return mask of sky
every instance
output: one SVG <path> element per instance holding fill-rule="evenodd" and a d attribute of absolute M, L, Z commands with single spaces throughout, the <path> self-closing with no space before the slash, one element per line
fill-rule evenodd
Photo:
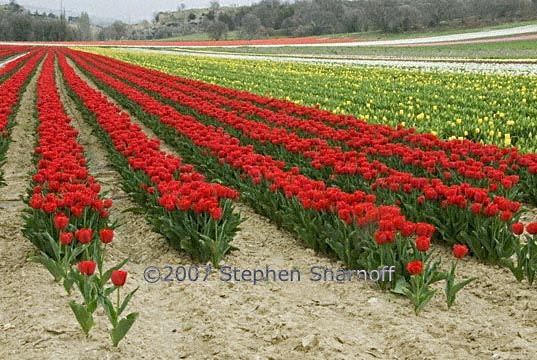
<path fill-rule="evenodd" d="M 139 21 L 144 19 L 151 20 L 154 14 L 160 11 L 172 10 L 176 10 L 181 3 L 185 4 L 187 8 L 204 8 L 209 6 L 210 0 L 196 1 L 192 0 L 94 0 L 16 0 L 17 3 L 32 10 L 51 12 L 51 10 L 58 12 L 62 1 L 67 15 L 77 15 L 84 10 L 92 17 L 97 17 L 103 19 L 118 19 L 127 22 L 132 22 Z M 241 5 L 248 5 L 257 1 L 251 0 L 219 0 L 220 6 Z M 8 3 L 8 0 L 0 0 L 0 3 Z"/>

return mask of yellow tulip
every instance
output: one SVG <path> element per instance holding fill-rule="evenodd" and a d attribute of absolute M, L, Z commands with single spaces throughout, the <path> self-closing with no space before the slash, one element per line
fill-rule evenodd
<path fill-rule="evenodd" d="M 511 139 L 510 134 L 505 134 L 504 139 L 504 145 L 507 147 L 511 145 Z"/>

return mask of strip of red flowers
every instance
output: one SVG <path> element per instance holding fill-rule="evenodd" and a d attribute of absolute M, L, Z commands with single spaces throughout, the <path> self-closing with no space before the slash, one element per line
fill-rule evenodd
<path fill-rule="evenodd" d="M 270 128 L 264 124 L 242 118 L 213 106 L 209 101 L 165 89 L 160 90 L 161 86 L 135 77 L 118 70 L 106 68 L 118 78 L 115 79 L 91 66 L 104 67 L 92 62 L 83 63 L 76 55 L 80 65 L 95 77 L 106 82 L 118 84 L 119 79 L 125 79 L 145 89 L 150 89 L 165 97 L 171 98 L 194 110 L 196 118 L 208 125 L 220 126 L 224 123 L 229 125 L 226 131 L 246 144 L 253 144 L 265 154 L 270 154 L 291 165 L 301 165 L 302 171 L 306 168 L 299 155 L 314 158 L 317 165 L 306 174 L 324 180 L 332 178 L 335 172 L 341 181 L 335 182 L 339 187 L 352 191 L 358 189 L 372 192 L 386 203 L 399 203 L 409 218 L 434 224 L 437 228 L 442 239 L 452 245 L 459 242 L 466 243 L 476 257 L 492 262 L 497 262 L 514 254 L 515 249 L 512 245 L 513 236 L 509 229 L 512 222 L 517 222 L 517 213 L 521 207 L 520 203 L 490 194 L 488 189 L 474 187 L 466 183 L 448 186 L 439 179 L 416 178 L 411 174 L 391 169 L 384 165 L 377 163 L 374 169 L 367 160 L 366 154 L 354 152 L 343 152 L 318 139 L 300 139 L 294 134 Z M 386 177 L 380 177 L 370 185 L 355 176 L 357 169 L 365 169 L 360 175 L 368 181 L 372 172 Z M 203 120 L 198 114 L 207 115 L 216 120 L 211 123 Z M 504 178 L 506 186 L 510 178 Z M 331 168 L 322 175 L 327 166 Z M 277 147 L 270 147 L 271 143 Z"/>
<path fill-rule="evenodd" d="M 369 158 L 386 161 L 388 165 L 402 171 L 409 171 L 420 176 L 429 177 L 434 174 L 448 184 L 466 182 L 476 186 L 488 188 L 489 191 L 514 200 L 537 203 L 537 154 L 520 154 L 516 148 L 500 148 L 494 145 L 487 145 L 466 140 L 443 141 L 431 134 L 417 134 L 413 128 L 402 128 L 394 129 L 388 126 L 367 123 L 348 115 L 336 115 L 329 112 L 296 104 L 285 100 L 272 99 L 249 93 L 170 75 L 158 71 L 143 68 L 99 55 L 87 54 L 89 58 L 97 59 L 101 63 L 117 67 L 158 84 L 188 93 L 201 94 L 215 104 L 224 103 L 236 110 L 250 115 L 255 114 L 283 126 L 294 124 L 292 128 L 314 133 L 318 133 L 320 137 L 331 141 L 335 140 L 343 145 L 366 153 Z M 267 108 L 267 104 L 272 104 L 276 112 L 271 112 L 271 107 Z M 296 115 L 298 119 L 285 115 Z M 303 121 L 304 117 L 310 121 Z M 218 95 L 213 97 L 210 93 Z"/>
<path fill-rule="evenodd" d="M 71 119 L 65 114 L 55 84 L 53 64 L 53 56 L 50 52 L 45 60 L 37 86 L 37 111 L 39 122 L 37 130 L 38 137 L 37 145 L 34 149 L 37 171 L 33 176 L 32 186 L 28 193 L 28 208 L 25 215 L 24 235 L 41 251 L 53 258 L 60 256 L 66 251 L 73 251 L 79 244 L 87 244 L 98 237 L 101 229 L 109 228 L 108 211 L 112 204 L 111 199 L 105 199 L 100 193 L 102 188 L 88 172 L 84 155 L 84 149 L 77 141 L 78 131 L 71 126 Z"/>
<path fill-rule="evenodd" d="M 125 284 L 127 272 L 120 269 L 127 263 L 127 259 L 108 269 L 104 267 L 106 247 L 113 240 L 114 232 L 108 219 L 112 201 L 103 197 L 100 193 L 102 188 L 88 172 L 84 155 L 84 149 L 77 141 L 78 131 L 71 126 L 71 119 L 66 115 L 56 86 L 53 51 L 49 50 L 37 83 L 38 145 L 35 149 L 38 172 L 33 177 L 33 188 L 29 190 L 28 206 L 24 213 L 25 225 L 22 232 L 40 251 L 40 255 L 31 257 L 30 260 L 44 265 L 58 282 L 63 281 L 64 288 L 70 295 L 75 284 L 83 300 L 81 304 L 72 299 L 69 304 L 86 337 L 94 324 L 93 314 L 99 305 L 103 306 L 106 314 L 112 325 L 110 336 L 113 343 L 116 347 L 138 317 L 138 313 L 132 313 L 121 319 L 121 315 L 137 288 L 131 291 L 120 304 L 120 288 Z M 112 305 L 109 297 L 117 291 L 117 306 Z"/>
<path fill-rule="evenodd" d="M 410 276 L 404 269 L 409 258 L 423 257 L 422 252 L 429 250 L 430 239 L 435 227 L 428 224 L 415 224 L 406 220 L 395 206 L 375 206 L 375 197 L 358 190 L 350 194 L 333 187 L 329 187 L 322 181 L 316 181 L 298 173 L 297 169 L 285 171 L 286 164 L 282 161 L 276 161 L 269 156 L 254 152 L 252 146 L 241 146 L 237 139 L 212 126 L 206 126 L 190 116 L 184 116 L 171 107 L 163 104 L 123 83 L 107 76 L 106 81 L 113 88 L 106 91 L 118 101 L 147 121 L 147 125 L 160 136 L 178 147 L 184 156 L 189 155 L 193 162 L 203 167 L 205 171 L 239 189 L 243 199 L 249 202 L 257 211 L 297 234 L 311 247 L 317 250 L 335 252 L 349 268 L 360 268 L 377 269 L 385 263 L 394 264 L 399 270 L 398 276 L 404 278 Z M 417 249 L 413 239 L 414 234 L 426 237 L 428 241 L 427 245 Z M 79 60 L 69 51 L 73 59 Z M 143 112 L 140 106 L 148 112 Z"/>
<path fill-rule="evenodd" d="M 318 138 L 302 138 L 295 133 L 279 127 L 270 127 L 266 124 L 249 120 L 244 116 L 238 116 L 236 112 L 224 111 L 218 106 L 220 99 L 190 87 L 174 87 L 180 91 L 168 90 L 161 84 L 163 80 L 153 76 L 150 81 L 139 80 L 148 77 L 141 72 L 135 74 L 103 65 L 107 61 L 92 62 L 92 65 L 109 72 L 118 79 L 125 80 L 162 97 L 173 101 L 170 106 L 177 102 L 183 106 L 191 108 L 201 115 L 209 116 L 236 129 L 262 145 L 268 142 L 282 146 L 288 151 L 301 154 L 311 160 L 311 165 L 317 169 L 328 167 L 330 171 L 322 178 L 327 181 L 338 177 L 335 175 L 350 175 L 350 181 L 359 179 L 353 175 L 358 175 L 371 185 L 387 188 L 396 185 L 408 193 L 414 190 L 420 191 L 424 187 L 431 191 L 447 189 L 443 181 L 437 178 L 431 186 L 431 173 L 436 172 L 436 159 L 430 165 L 429 160 L 438 156 L 438 154 L 429 154 L 423 161 L 427 166 L 426 178 L 416 176 L 404 170 L 406 163 L 412 163 L 412 159 L 396 162 L 394 169 L 381 162 L 368 160 L 373 153 L 383 152 L 389 159 L 395 154 L 413 153 L 413 148 L 387 142 L 387 138 L 361 145 L 358 149 L 363 151 L 342 151 L 340 147 L 331 146 L 326 140 L 337 140 L 336 134 L 344 134 L 346 139 L 352 138 L 367 139 L 369 135 L 373 138 L 378 138 L 377 129 L 370 134 L 366 130 L 374 127 L 369 125 L 358 132 L 336 130 L 332 128 L 318 129 L 324 125 L 310 121 L 305 121 L 278 114 L 266 115 L 267 122 L 283 125 L 295 122 L 302 129 L 309 129 L 333 131 Z M 491 167 L 484 173 L 475 170 L 475 164 L 468 178 L 487 179 L 489 181 L 476 181 L 488 185 L 490 181 L 501 181 L 502 186 L 495 186 L 495 191 L 512 189 L 518 181 L 518 175 L 507 176 L 502 172 Z M 459 161 L 457 172 L 463 174 L 459 176 L 448 171 L 443 174 L 444 181 L 455 176 L 456 183 L 461 183 L 467 173 L 459 166 L 469 163 L 474 164 L 478 162 Z M 241 109 L 248 113 L 253 111 L 244 103 L 233 105 L 234 101 L 230 100 L 225 103 L 235 109 Z M 455 183 L 449 189 L 460 194 L 462 192 Z M 439 191 L 437 197 L 441 200 L 445 199 L 443 192 Z M 472 190 L 488 193 L 487 189 L 472 188 Z M 339 187 L 344 186 L 347 181 L 333 183 Z M 363 183 L 354 183 L 355 188 L 364 188 Z M 419 155 L 426 153 L 418 149 Z M 465 189 L 472 184 L 464 184 Z M 449 168 L 456 166 L 451 164 Z"/>
<path fill-rule="evenodd" d="M 132 123 L 128 115 L 79 78 L 67 63 L 63 54 L 59 54 L 59 63 L 70 92 L 83 108 L 87 119 L 99 132 L 101 139 L 113 155 L 112 160 L 122 175 L 128 192 L 134 194 L 136 201 L 145 208 L 148 219 L 156 231 L 162 233 L 175 248 L 185 251 L 194 258 L 203 262 L 210 260 L 217 266 L 225 253 L 232 249 L 231 243 L 241 221 L 239 215 L 234 213 L 232 201 L 238 197 L 237 191 L 216 183 L 210 183 L 189 164 L 184 164 L 180 158 L 159 150 L 159 141 L 147 137 L 138 125 Z"/>
<path fill-rule="evenodd" d="M 102 69 L 113 73 L 113 68 L 122 70 L 121 78 L 130 81 L 141 79 L 146 80 L 145 86 L 150 90 L 158 92 L 165 98 L 183 104 L 198 100 L 208 103 L 215 114 L 215 107 L 232 110 L 234 115 L 256 119 L 271 126 L 291 130 L 302 136 L 324 139 L 347 148 L 356 150 L 371 158 L 387 162 L 387 165 L 402 171 L 406 168 L 414 174 L 430 177 L 431 174 L 438 174 L 447 182 L 453 180 L 459 182 L 463 179 L 467 179 L 474 185 L 480 185 L 498 181 L 506 175 L 504 171 L 476 160 L 464 157 L 460 161 L 458 155 L 452 159 L 442 150 L 425 151 L 417 147 L 394 142 L 401 135 L 391 127 L 359 121 L 350 117 L 345 121 L 352 122 L 354 126 L 346 129 L 332 127 L 326 124 L 326 117 L 342 118 L 340 116 L 309 108 L 303 108 L 315 113 L 316 117 L 307 121 L 280 111 L 276 112 L 256 105 L 254 100 L 243 100 L 244 95 L 239 98 L 225 96 L 226 89 L 213 85 L 196 82 L 190 86 L 187 80 L 154 71 L 146 71 L 136 66 L 94 54 L 87 54 L 86 58 L 91 59 L 94 65 Z M 507 176 L 509 181 L 516 183 L 519 179 Z M 164 92 L 165 87 L 173 91 Z M 320 120 L 318 113 L 324 114 Z M 205 103 L 203 109 L 209 109 Z"/>
<path fill-rule="evenodd" d="M 480 170 L 486 172 L 497 168 L 504 173 L 509 165 L 515 165 L 519 156 L 515 148 L 502 148 L 470 141 L 443 141 L 431 134 L 421 134 L 410 128 L 402 128 L 394 129 L 386 125 L 370 124 L 351 115 L 336 115 L 330 112 L 300 105 L 289 101 L 265 97 L 250 93 L 171 75 L 156 70 L 148 69 L 96 54 L 87 54 L 87 56 L 110 66 L 117 66 L 132 74 L 136 74 L 147 80 L 158 81 L 159 84 L 188 93 L 193 89 L 195 94 L 201 94 L 212 101 L 221 102 L 236 109 L 250 114 L 255 113 L 263 118 L 272 117 L 280 124 L 295 127 L 308 126 L 308 130 L 332 140 L 342 141 L 358 150 L 374 147 L 371 153 L 390 157 L 404 157 L 409 162 L 409 157 L 413 159 L 412 163 L 416 166 L 420 163 L 432 174 L 443 169 L 456 169 L 459 173 L 465 168 L 464 176 L 478 179 Z M 412 146 L 401 146 L 400 140 Z M 299 119 L 285 115 L 296 115 Z M 373 146 L 384 143 L 384 147 Z M 470 163 L 465 163 L 466 159 L 470 159 Z M 376 135 L 371 139 L 368 135 Z M 390 146 L 398 146 L 391 150 Z M 304 117 L 310 121 L 304 122 Z M 267 108 L 267 103 L 272 106 Z"/>
<path fill-rule="evenodd" d="M 38 50 L 34 49 L 32 51 L 28 51 L 27 54 L 18 57 L 12 60 L 0 67 L 0 83 L 2 83 L 7 79 L 12 76 L 14 72 L 20 68 L 27 60 L 35 56 L 38 52 Z M 18 53 L 16 52 L 9 57 Z"/>
<path fill-rule="evenodd" d="M 10 140 L 11 129 L 13 126 L 17 108 L 19 106 L 21 97 L 37 67 L 39 60 L 42 59 L 43 51 L 34 51 L 18 59 L 0 70 L 0 73 L 12 74 L 7 80 L 0 84 L 0 167 L 3 165 Z M 3 174 L 4 173 L 0 172 L 0 185 L 4 184 Z"/>
<path fill-rule="evenodd" d="M 0 48 L 0 60 L 29 50 L 32 48 L 28 46 L 12 45 L 1 45 Z"/>

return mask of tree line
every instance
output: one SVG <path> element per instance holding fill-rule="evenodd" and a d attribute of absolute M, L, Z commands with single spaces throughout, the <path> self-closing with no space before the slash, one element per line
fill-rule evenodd
<path fill-rule="evenodd" d="M 235 8 L 222 8 L 213 5 L 210 10 L 216 13 L 215 19 L 212 23 L 224 23 L 219 26 L 231 30 L 239 30 L 244 37 L 250 38 L 274 35 L 305 36 L 339 33 L 347 33 L 377 30 L 388 33 L 396 33 L 444 27 L 478 26 L 518 21 L 537 18 L 537 0 L 358 0 L 354 1 L 336 0 L 300 0 L 292 3 L 275 0 L 264 0 L 251 6 Z M 211 4 L 219 4 L 215 1 Z"/>
<path fill-rule="evenodd" d="M 397 33 L 447 27 L 469 27 L 537 19 L 537 0 L 325 0 L 300 0 L 292 2 L 276 0 L 263 0 L 250 6 L 230 7 L 221 7 L 218 1 L 213 0 L 209 8 L 204 10 L 187 9 L 180 3 L 176 12 L 163 12 L 156 14 L 152 22 L 146 21 L 132 25 L 117 21 L 110 25 L 102 27 L 91 25 L 88 13 L 75 17 L 35 12 L 31 13 L 12 0 L 9 4 L 0 5 L 0 40 L 27 41 L 63 41 L 108 40 L 150 40 L 199 33 L 207 33 L 215 40 L 226 38 L 229 31 L 234 31 L 242 38 L 249 39 L 276 36 L 306 36 L 369 31 L 375 30 L 387 33 Z"/>
<path fill-rule="evenodd" d="M 30 12 L 12 0 L 9 4 L 0 5 L 0 40 L 11 41 L 67 41 L 90 40 L 93 38 L 89 15 L 84 12 L 79 17 L 67 17 L 63 14 L 58 16 L 52 13 L 46 13 Z"/>

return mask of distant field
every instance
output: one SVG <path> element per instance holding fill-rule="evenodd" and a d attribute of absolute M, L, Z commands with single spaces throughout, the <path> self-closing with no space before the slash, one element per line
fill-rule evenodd
<path fill-rule="evenodd" d="M 537 24 L 537 21 L 525 21 L 494 26 L 482 27 L 469 27 L 464 28 L 458 27 L 447 28 L 439 30 L 419 31 L 414 31 L 403 33 L 384 33 L 380 31 L 375 31 L 351 33 L 347 33 L 323 35 L 322 37 L 329 38 L 354 38 L 368 40 L 390 40 L 429 37 L 433 36 L 437 36 L 468 33 L 479 31 L 498 30 L 514 28 L 520 26 L 533 25 Z"/>
<path fill-rule="evenodd" d="M 349 38 L 353 38 L 363 40 L 390 40 L 416 38 L 447 35 L 462 33 L 468 33 L 478 31 L 496 30 L 507 29 L 521 26 L 537 24 L 537 20 L 505 24 L 496 26 L 463 28 L 459 27 L 446 28 L 437 30 L 421 31 L 414 31 L 403 33 L 384 33 L 380 31 L 374 31 L 350 33 L 329 34 L 317 36 L 317 38 L 328 38 L 332 39 Z M 208 33 L 198 33 L 194 34 L 174 37 L 156 40 L 155 41 L 205 41 L 211 39 Z M 233 40 L 240 39 L 240 35 L 238 31 L 230 31 L 227 35 L 227 40 Z M 281 36 L 270 37 L 273 38 L 281 38 Z"/>
<path fill-rule="evenodd" d="M 197 33 L 193 34 L 168 38 L 155 40 L 157 42 L 183 41 L 208 41 L 212 40 L 208 33 Z M 227 33 L 226 37 L 222 40 L 236 40 L 240 39 L 239 32 L 237 31 L 232 31 Z"/>
<path fill-rule="evenodd" d="M 445 46 L 407 47 L 374 46 L 370 47 L 359 47 L 305 46 L 265 47 L 261 48 L 257 47 L 215 48 L 199 48 L 194 51 L 206 51 L 215 52 L 249 54 L 262 55 L 316 55 L 374 57 L 417 58 L 447 58 L 470 59 L 537 59 L 537 41 L 533 40 L 521 40 L 516 41 L 476 44 L 462 44 Z"/>

